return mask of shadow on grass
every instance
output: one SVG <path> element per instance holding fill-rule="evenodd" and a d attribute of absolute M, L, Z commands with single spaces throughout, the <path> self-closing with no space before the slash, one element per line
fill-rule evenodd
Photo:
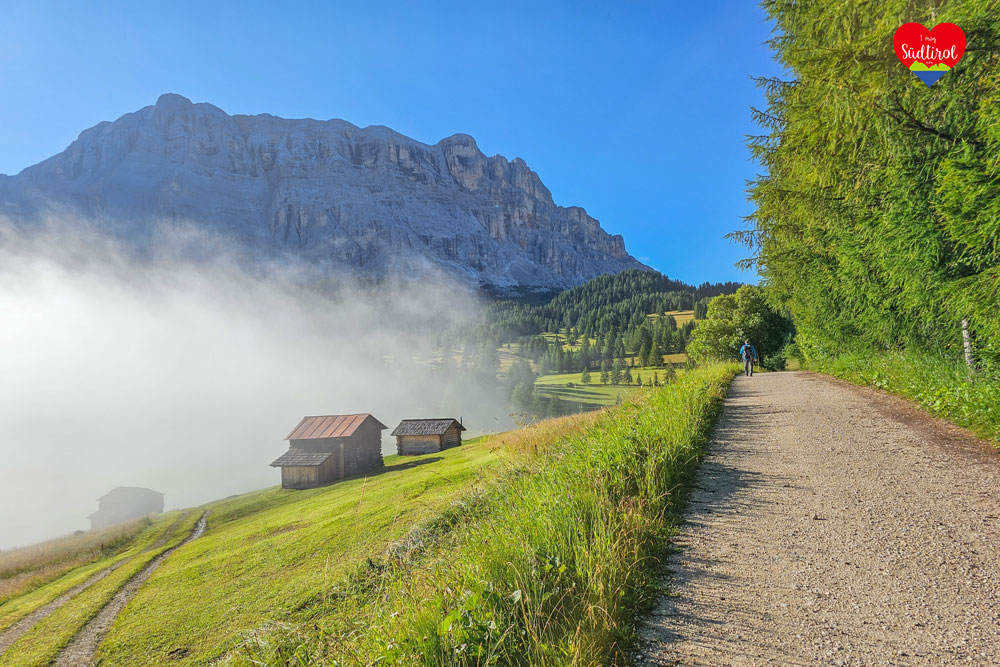
<path fill-rule="evenodd" d="M 423 459 L 413 460 L 382 467 L 384 468 L 371 471 L 366 475 L 358 475 L 361 476 L 374 477 L 386 473 L 411 469 L 419 466 L 436 462 L 443 460 L 442 456 L 436 456 Z"/>
<path fill-rule="evenodd" d="M 627 396 L 626 391 L 630 389 L 637 389 L 638 387 L 630 387 L 623 385 L 602 385 L 604 392 L 584 389 L 579 387 L 568 387 L 556 385 L 538 385 L 537 390 L 539 395 L 545 398 L 549 398 L 553 395 L 558 395 L 560 399 L 566 402 L 579 405 L 583 411 L 596 410 L 616 404 L 616 396 L 620 393 L 623 401 Z"/>

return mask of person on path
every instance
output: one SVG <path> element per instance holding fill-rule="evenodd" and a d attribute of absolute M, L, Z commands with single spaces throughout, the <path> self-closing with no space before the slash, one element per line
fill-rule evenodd
<path fill-rule="evenodd" d="M 753 368 L 754 364 L 757 359 L 757 353 L 748 338 L 740 349 L 740 355 L 744 363 L 745 375 L 751 377 L 753 376 Z"/>

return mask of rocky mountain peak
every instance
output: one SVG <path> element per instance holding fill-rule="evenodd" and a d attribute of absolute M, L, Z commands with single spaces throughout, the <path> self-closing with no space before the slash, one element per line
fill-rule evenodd
<path fill-rule="evenodd" d="M 557 206 L 538 175 L 520 158 L 486 157 L 469 134 L 455 134 L 429 146 L 382 126 L 359 127 L 342 120 L 285 119 L 266 114 L 232 116 L 217 107 L 168 92 L 150 106 L 84 131 L 65 151 L 10 178 L 0 179 L 0 212 L 26 219 L 54 205 L 91 217 L 130 239 L 148 238 L 150 226 L 162 220 L 186 220 L 235 238 L 259 255 L 292 255 L 324 272 L 348 269 L 365 277 L 416 276 L 436 267 L 473 286 L 565 288 L 599 275 L 643 266 L 626 253 L 622 237 L 607 234 L 582 208 Z"/>

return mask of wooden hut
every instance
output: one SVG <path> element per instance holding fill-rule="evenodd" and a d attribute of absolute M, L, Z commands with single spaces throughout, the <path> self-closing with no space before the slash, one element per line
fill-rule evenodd
<path fill-rule="evenodd" d="M 462 436 L 461 432 L 466 430 L 460 421 L 451 418 L 439 419 L 408 419 L 401 421 L 391 434 L 397 438 L 397 454 L 402 455 L 416 455 L 439 452 L 444 449 L 461 445 Z"/>
<path fill-rule="evenodd" d="M 363 414 L 312 416 L 304 417 L 288 436 L 289 450 L 269 465 L 282 468 L 282 487 L 288 489 L 303 489 L 315 487 L 382 467 L 381 442 L 381 431 L 388 428 L 368 413 Z"/>
<path fill-rule="evenodd" d="M 98 499 L 99 507 L 98 511 L 86 517 L 91 521 L 91 530 L 97 530 L 118 523 L 150 514 L 162 513 L 164 506 L 164 494 L 143 487 L 123 487 L 119 486 Z"/>

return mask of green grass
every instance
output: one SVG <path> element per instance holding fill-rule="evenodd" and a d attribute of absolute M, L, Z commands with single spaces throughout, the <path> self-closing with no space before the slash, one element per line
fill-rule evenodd
<path fill-rule="evenodd" d="M 412 526 L 443 511 L 454 500 L 482 482 L 484 469 L 497 462 L 497 455 L 481 442 L 467 441 L 462 447 L 423 457 L 385 457 L 386 471 L 370 478 L 349 480 L 314 490 L 295 491 L 273 488 L 214 503 L 206 535 L 168 557 L 122 614 L 98 653 L 105 664 L 124 665 L 173 662 L 202 664 L 237 650 L 250 630 L 312 618 L 317 607 L 336 594 L 334 587 L 347 573 L 384 553 L 389 544 L 406 536 Z"/>
<path fill-rule="evenodd" d="M 81 592 L 65 605 L 40 621 L 2 655 L 3 665 L 13 667 L 43 665 L 49 664 L 87 622 L 103 608 L 127 581 L 160 553 L 183 540 L 190 532 L 199 516 L 198 512 L 191 512 L 178 528 L 162 546 L 145 551 L 143 546 L 137 544 L 130 552 L 134 552 L 123 564 L 103 579 Z"/>
<path fill-rule="evenodd" d="M 509 373 L 511 366 L 519 360 L 524 360 L 528 361 L 532 368 L 536 368 L 534 362 L 519 355 L 519 349 L 520 347 L 518 343 L 507 343 L 498 348 L 499 367 L 498 368 L 500 375 L 504 376 Z"/>
<path fill-rule="evenodd" d="M 667 372 L 666 368 L 648 367 L 638 367 L 630 369 L 634 379 L 637 374 L 642 376 L 644 386 L 640 388 L 635 385 L 601 385 L 599 371 L 591 371 L 591 384 L 582 384 L 582 373 L 568 373 L 544 375 L 537 378 L 535 386 L 540 396 L 547 398 L 554 394 L 567 404 L 567 412 L 575 412 L 579 410 L 590 410 L 615 405 L 620 402 L 631 399 L 652 388 L 645 383 L 652 383 L 654 373 L 658 373 L 661 382 L 665 381 Z M 667 355 L 671 357 L 684 355 Z"/>
<path fill-rule="evenodd" d="M 152 524 L 146 519 L 142 520 L 147 528 L 126 543 L 116 543 L 116 551 L 112 554 L 73 568 L 55 580 L 10 597 L 0 604 L 0 631 L 7 629 L 21 619 L 78 585 L 105 568 L 137 554 L 151 545 L 165 533 L 179 516 L 181 512 L 172 512 L 159 516 Z"/>
<path fill-rule="evenodd" d="M 911 399 L 936 416 L 946 419 L 1000 445 L 1000 379 L 988 374 L 971 376 L 963 363 L 959 360 L 912 352 L 887 353 L 872 351 L 846 353 L 833 358 L 810 360 L 804 364 L 805 368 L 833 375 L 857 384 L 867 385 Z"/>
<path fill-rule="evenodd" d="M 542 375 L 536 379 L 535 388 L 541 397 L 547 398 L 555 393 L 566 405 L 567 412 L 575 412 L 579 410 L 590 410 L 614 405 L 642 393 L 646 388 L 621 385 L 602 385 L 598 382 L 593 382 L 595 373 L 592 373 L 592 382 L 588 385 L 582 384 L 581 373 Z M 566 386 L 572 383 L 573 387 Z"/>
<path fill-rule="evenodd" d="M 534 665 L 601 664 L 622 663 L 634 639 L 634 618 L 655 599 L 661 563 L 692 470 L 707 439 L 726 388 L 738 368 L 722 364 L 682 373 L 673 384 L 640 397 L 636 403 L 572 418 L 585 428 L 572 430 L 553 442 L 549 431 L 536 444 L 522 439 L 523 462 L 436 525 L 447 528 L 429 532 L 422 555 L 408 559 L 383 558 L 346 574 L 309 620 L 263 627 L 227 657 L 227 664 Z"/>
<path fill-rule="evenodd" d="M 673 316 L 678 327 L 679 328 L 688 322 L 694 319 L 694 310 L 680 310 L 678 311 L 668 311 L 663 314 L 664 317 L 669 316 Z M 657 315 L 654 314 L 649 316 L 651 320 L 657 319 Z"/>
<path fill-rule="evenodd" d="M 151 517 L 145 516 L 95 531 L 89 531 L 50 540 L 26 547 L 0 552 L 0 604 L 8 600 L 28 592 L 60 577 L 74 568 L 116 555 L 128 549 L 137 536 L 152 524 Z"/>
<path fill-rule="evenodd" d="M 119 617 L 97 653 L 98 664 L 491 664 L 602 664 L 621 660 L 632 639 L 634 615 L 653 599 L 660 561 L 688 475 L 699 455 L 734 367 L 717 366 L 682 373 L 671 386 L 638 394 L 635 401 L 609 410 L 544 421 L 531 427 L 467 442 L 463 447 L 421 457 L 386 457 L 385 472 L 308 491 L 267 489 L 214 502 L 207 533 L 169 556 Z M 165 518 L 137 538 L 124 565 L 37 625 L 2 657 L 5 665 L 46 664 L 128 579 L 159 552 L 185 537 L 201 512 L 193 510 L 165 546 L 142 553 L 169 525 Z M 41 604 L 42 590 L 60 585 L 64 591 L 93 572 L 83 567 L 18 600 Z"/>

